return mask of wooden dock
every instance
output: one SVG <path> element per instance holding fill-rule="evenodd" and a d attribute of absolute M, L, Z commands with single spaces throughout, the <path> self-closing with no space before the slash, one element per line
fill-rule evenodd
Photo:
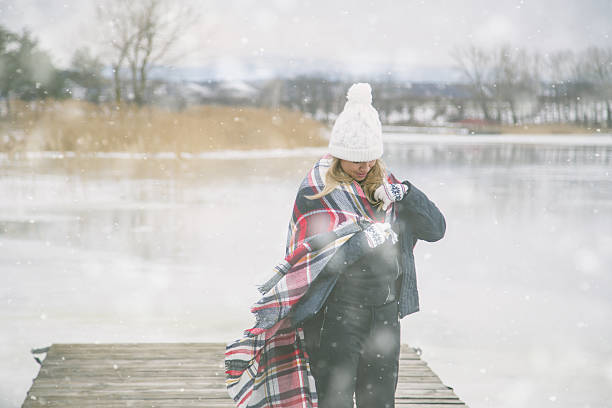
<path fill-rule="evenodd" d="M 220 343 L 136 343 L 132 344 L 55 344 L 39 352 L 47 351 L 39 372 L 27 394 L 22 407 L 76 407 L 99 408 L 137 407 L 199 407 L 208 408 L 235 407 L 225 388 L 224 364 L 223 360 L 225 345 Z M 455 394 L 452 388 L 445 385 L 411 347 L 402 345 L 399 379 L 396 395 L 396 406 L 410 408 L 457 408 L 466 406 Z"/>

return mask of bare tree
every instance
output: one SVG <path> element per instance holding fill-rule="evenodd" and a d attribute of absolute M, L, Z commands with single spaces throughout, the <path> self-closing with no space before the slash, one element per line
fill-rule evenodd
<path fill-rule="evenodd" d="M 14 51 L 11 52 L 10 48 L 15 46 L 17 38 L 15 34 L 6 29 L 2 26 L 0 26 L 0 95 L 5 101 L 7 113 L 11 114 L 11 107 L 10 100 L 15 81 L 15 75 L 17 72 L 17 65 Z"/>
<path fill-rule="evenodd" d="M 520 73 L 520 69 L 517 52 L 508 44 L 504 44 L 494 53 L 492 58 L 493 62 L 492 73 L 491 77 L 493 90 L 492 92 L 497 102 L 497 119 L 500 123 L 502 120 L 501 114 L 503 107 L 507 104 L 510 110 L 513 124 L 517 124 L 515 99 L 518 89 L 517 89 Z"/>
<path fill-rule="evenodd" d="M 73 54 L 70 71 L 70 78 L 79 85 L 86 89 L 85 99 L 94 103 L 99 103 L 105 81 L 103 74 L 104 65 L 98 56 L 93 55 L 88 47 L 83 47 L 76 50 Z"/>
<path fill-rule="evenodd" d="M 585 59 L 587 74 L 598 92 L 598 99 L 603 99 L 606 107 L 606 124 L 607 128 L 612 128 L 612 109 L 611 105 L 612 95 L 612 48 L 589 47 L 585 52 Z"/>
<path fill-rule="evenodd" d="M 111 52 L 111 67 L 113 71 L 113 81 L 114 87 L 115 101 L 118 105 L 122 101 L 121 78 L 121 70 L 127 55 L 128 50 L 137 35 L 137 31 L 131 22 L 128 16 L 132 14 L 132 3 L 124 0 L 116 0 L 98 4 L 97 9 L 97 17 L 104 27 L 106 32 L 109 37 Z"/>
<path fill-rule="evenodd" d="M 484 49 L 471 45 L 464 48 L 457 47 L 451 52 L 451 56 L 455 61 L 459 70 L 470 83 L 476 101 L 482 110 L 485 121 L 491 119 L 488 107 L 488 101 L 490 92 L 487 88 L 488 81 L 491 69 L 491 59 L 488 53 Z"/>
<path fill-rule="evenodd" d="M 526 111 L 528 111 L 528 115 L 523 116 L 523 120 L 530 120 L 537 116 L 539 111 L 539 97 L 541 93 L 543 78 L 543 73 L 544 59 L 541 53 L 534 49 L 531 53 L 527 54 L 524 64 L 523 71 L 523 86 L 524 92 L 521 104 Z"/>
<path fill-rule="evenodd" d="M 549 82 L 549 88 L 546 93 L 549 96 L 548 100 L 552 103 L 554 115 L 553 120 L 560 123 L 568 119 L 564 108 L 569 105 L 570 93 L 568 91 L 573 74 L 574 69 L 576 65 L 576 55 L 570 50 L 560 50 L 546 54 L 545 65 Z"/>
<path fill-rule="evenodd" d="M 574 108 L 574 120 L 576 124 L 582 123 L 583 126 L 588 126 L 589 124 L 588 116 L 586 112 L 588 100 L 595 98 L 595 88 L 589 77 L 587 63 L 584 50 L 582 52 L 576 55 L 570 68 L 570 77 L 572 92 L 571 98 Z"/>
<path fill-rule="evenodd" d="M 192 8 L 179 6 L 182 3 L 174 3 L 169 0 L 109 0 L 98 7 L 98 18 L 109 27 L 110 40 L 113 52 L 113 60 L 112 64 L 115 89 L 115 99 L 118 104 L 121 100 L 121 71 L 126 61 L 131 75 L 130 82 L 134 101 L 139 105 L 145 103 L 149 75 L 152 68 L 157 64 L 171 59 L 170 52 L 176 45 L 182 34 L 197 21 L 198 16 Z"/>

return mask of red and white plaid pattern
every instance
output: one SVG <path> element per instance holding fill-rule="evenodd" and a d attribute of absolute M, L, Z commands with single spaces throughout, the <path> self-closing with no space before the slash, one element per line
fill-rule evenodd
<path fill-rule="evenodd" d="M 360 186 L 357 182 L 337 187 L 329 194 L 319 199 L 309 200 L 304 196 L 316 194 L 324 188 L 325 174 L 333 161 L 329 153 L 316 162 L 301 184 L 295 203 L 288 233 L 285 259 L 275 266 L 272 278 L 260 288 L 265 295 L 250 309 L 256 318 L 256 326 L 245 331 L 244 337 L 227 345 L 225 356 L 227 390 L 239 408 L 288 408 L 295 407 L 310 408 L 318 406 L 315 386 L 304 345 L 303 329 L 294 327 L 286 317 L 291 309 L 300 299 L 340 246 L 350 239 L 355 233 L 374 223 L 388 222 L 392 225 L 395 218 L 395 211 L 390 207 L 383 218 L 377 217 Z M 390 183 L 398 182 L 391 174 L 387 178 Z"/>

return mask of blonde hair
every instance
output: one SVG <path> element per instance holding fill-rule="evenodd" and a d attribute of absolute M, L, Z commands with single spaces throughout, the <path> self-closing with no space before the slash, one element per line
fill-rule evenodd
<path fill-rule="evenodd" d="M 317 194 L 305 197 L 312 200 L 321 198 L 334 190 L 338 185 L 345 184 L 349 184 L 354 180 L 341 168 L 341 160 L 335 157 L 333 157 L 332 163 L 325 176 L 325 185 L 323 190 Z M 382 201 L 376 200 L 374 197 L 374 193 L 379 186 L 382 185 L 384 176 L 385 175 L 384 166 L 381 160 L 377 159 L 373 167 L 371 168 L 366 177 L 360 184 L 367 198 L 370 203 L 378 206 L 382 205 Z"/>

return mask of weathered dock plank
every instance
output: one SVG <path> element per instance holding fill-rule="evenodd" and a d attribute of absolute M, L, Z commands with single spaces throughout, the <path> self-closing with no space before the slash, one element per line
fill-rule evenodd
<path fill-rule="evenodd" d="M 235 406 L 225 390 L 224 364 L 223 359 L 225 345 L 218 343 L 130 343 L 126 344 L 54 344 L 48 350 L 39 372 L 25 398 L 22 408 L 45 407 L 85 407 L 92 408 L 157 407 L 161 408 L 180 407 L 230 408 Z M 467 406 L 455 394 L 452 388 L 446 386 L 411 347 L 403 344 L 400 360 L 400 370 L 396 398 L 396 406 L 408 408 L 462 408 Z"/>

